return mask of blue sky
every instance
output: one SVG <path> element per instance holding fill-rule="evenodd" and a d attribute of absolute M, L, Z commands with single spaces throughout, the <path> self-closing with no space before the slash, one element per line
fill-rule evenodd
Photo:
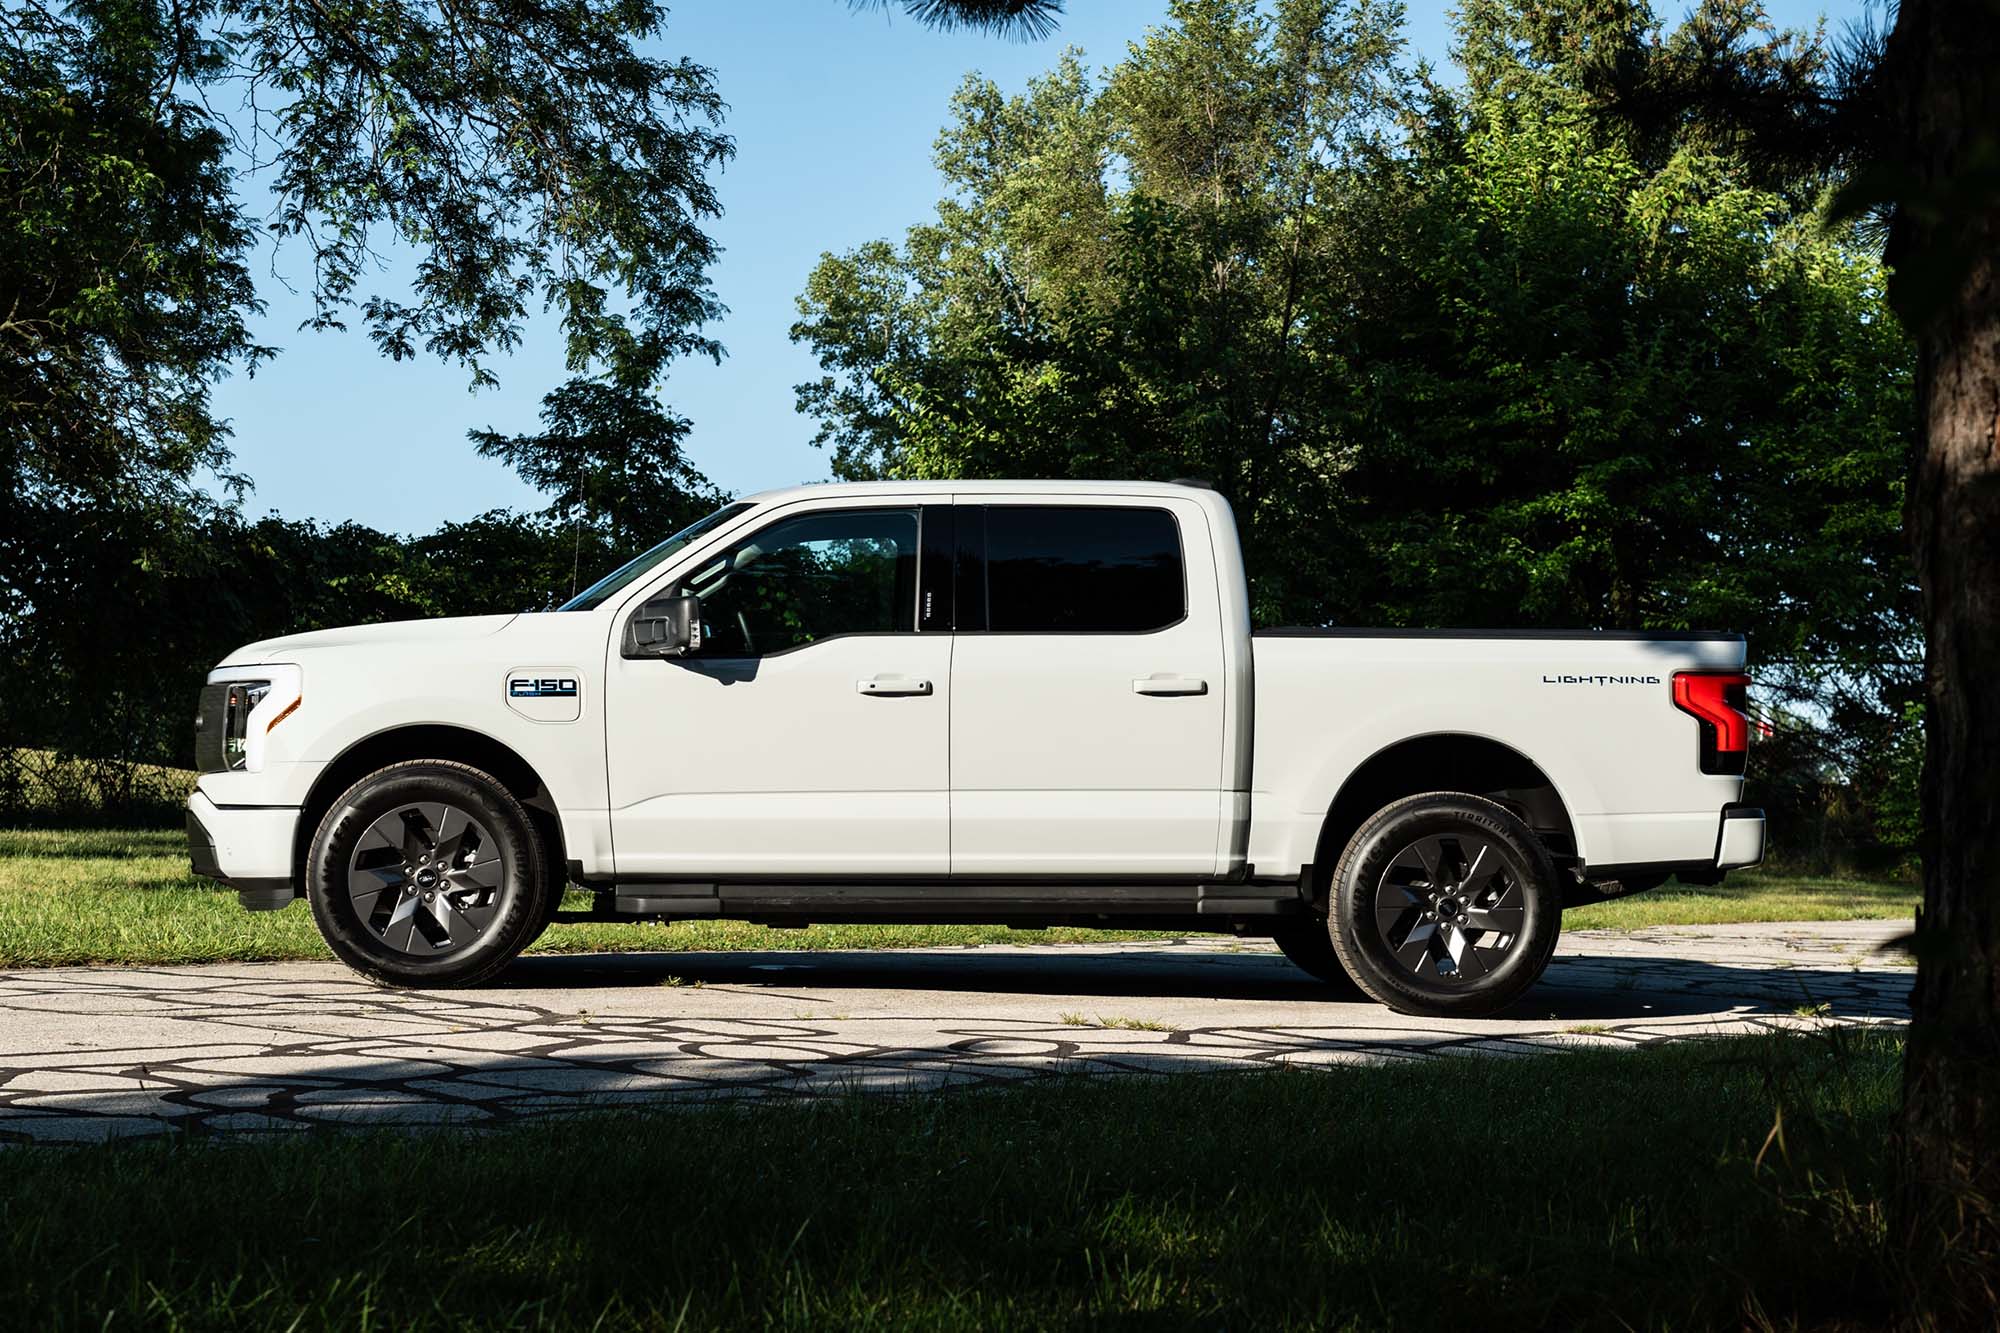
<path fill-rule="evenodd" d="M 697 467 L 734 493 L 826 478 L 826 457 L 809 443 L 814 423 L 794 413 L 792 385 L 818 374 L 809 352 L 788 340 L 795 298 L 818 255 L 901 233 L 929 214 L 941 192 L 930 154 L 951 94 L 969 70 L 978 70 L 1011 91 L 1051 64 L 1063 45 L 1080 46 L 1094 67 L 1111 63 L 1165 13 L 1165 0 L 1069 0 L 1059 33 L 1035 44 L 928 30 L 897 13 L 852 12 L 844 0 L 685 0 L 673 8 L 661 47 L 714 68 L 738 154 L 716 182 L 725 213 L 710 229 L 725 251 L 711 276 L 729 314 L 711 330 L 729 350 L 722 363 L 683 362 L 667 384 L 666 399 L 694 423 L 687 451 Z M 297 253 L 265 250 L 253 261 L 268 308 L 256 336 L 284 350 L 253 377 L 235 376 L 216 387 L 215 408 L 233 423 L 236 467 L 255 482 L 245 510 L 336 521 L 351 518 L 391 532 L 420 532 L 497 507 L 540 508 L 541 500 L 504 465 L 477 457 L 464 436 L 468 428 L 532 431 L 541 395 L 563 379 L 560 350 L 547 319 L 529 324 L 522 348 L 494 365 L 502 385 L 471 394 L 464 371 L 432 360 L 389 362 L 359 332 L 310 334 L 296 328 L 308 312 Z M 1782 23 L 1806 27 L 1824 11 L 1837 26 L 1861 16 L 1860 0 L 1771 0 L 1770 11 Z M 1448 43 L 1444 6 L 1411 3 L 1407 33 L 1414 50 L 1442 63 Z"/>

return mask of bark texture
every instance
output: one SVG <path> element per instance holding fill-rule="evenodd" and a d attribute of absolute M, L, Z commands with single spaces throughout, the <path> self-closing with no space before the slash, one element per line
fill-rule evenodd
<path fill-rule="evenodd" d="M 1888 257 L 1896 272 L 1891 297 L 1919 342 L 1919 439 L 1908 516 L 1927 629 L 1928 748 L 1924 778 L 1923 909 L 1900 1138 L 1906 1186 L 1900 1210 L 1904 1236 L 1942 1285 L 1926 1303 L 1949 1322 L 1991 1320 L 1996 1306 L 1995 1265 L 2000 1263 L 2000 4 L 1992 0 L 1904 0 L 1884 52 L 1879 78 L 1913 179 L 1898 209 Z"/>

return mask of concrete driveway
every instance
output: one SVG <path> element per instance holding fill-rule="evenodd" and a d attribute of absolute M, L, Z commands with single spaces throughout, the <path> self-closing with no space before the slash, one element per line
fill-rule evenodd
<path fill-rule="evenodd" d="M 1880 946 L 1911 928 L 1909 921 L 1763 925 L 1566 934 L 1544 982 L 1507 1016 L 1481 1021 L 1404 1018 L 1372 1003 L 1335 999 L 1264 943 L 1201 939 L 1169 943 L 877 951 L 556 956 L 523 958 L 495 986 L 478 991 L 398 992 L 373 987 L 333 963 L 37 970 L 0 973 L 0 1141 L 74 1141 L 166 1132 L 224 1133 L 334 1124 L 486 1123 L 593 1107 L 684 1098 L 791 1095 L 1005 1083 L 1048 1072 L 1174 1072 L 1431 1058 L 1466 1053 L 1511 1056 L 1833 1023 L 1901 1022 L 1914 973 Z"/>

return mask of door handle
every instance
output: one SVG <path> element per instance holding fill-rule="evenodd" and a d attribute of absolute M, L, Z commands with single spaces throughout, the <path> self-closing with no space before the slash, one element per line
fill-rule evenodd
<path fill-rule="evenodd" d="M 1168 673 L 1156 673 L 1149 676 L 1132 679 L 1131 686 L 1134 693 L 1150 696 L 1177 696 L 1206 695 L 1208 688 L 1207 683 L 1204 679 Z"/>
<path fill-rule="evenodd" d="M 927 696 L 933 693 L 932 681 L 925 679 L 919 679 L 898 675 L 879 675 L 875 677 L 856 680 L 856 689 L 859 694 L 870 696 Z"/>

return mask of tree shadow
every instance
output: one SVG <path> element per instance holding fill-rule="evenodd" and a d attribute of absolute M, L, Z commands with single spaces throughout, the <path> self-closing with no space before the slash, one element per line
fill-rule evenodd
<path fill-rule="evenodd" d="M 671 980 L 707 986 L 808 987 L 817 990 L 878 990 L 1133 999 L 1166 998 L 1323 1005 L 1343 1022 L 1391 1012 L 1353 990 L 1313 979 L 1281 957 L 1261 950 L 1238 953 L 1168 947 L 1152 950 L 1030 952 L 1001 948 L 798 951 L 777 950 L 527 956 L 516 961 L 489 991 L 552 990 L 572 992 L 662 986 Z M 1899 968 L 1841 969 L 1728 966 L 1688 959 L 1564 954 L 1555 959 L 1542 980 L 1495 1021 L 1623 1020 L 1709 1015 L 1780 1014 L 1828 1003 L 1842 1017 L 1906 1018 L 1912 973 Z M 1452 1020 L 1453 1025 L 1478 1026 L 1480 1020 Z"/>

